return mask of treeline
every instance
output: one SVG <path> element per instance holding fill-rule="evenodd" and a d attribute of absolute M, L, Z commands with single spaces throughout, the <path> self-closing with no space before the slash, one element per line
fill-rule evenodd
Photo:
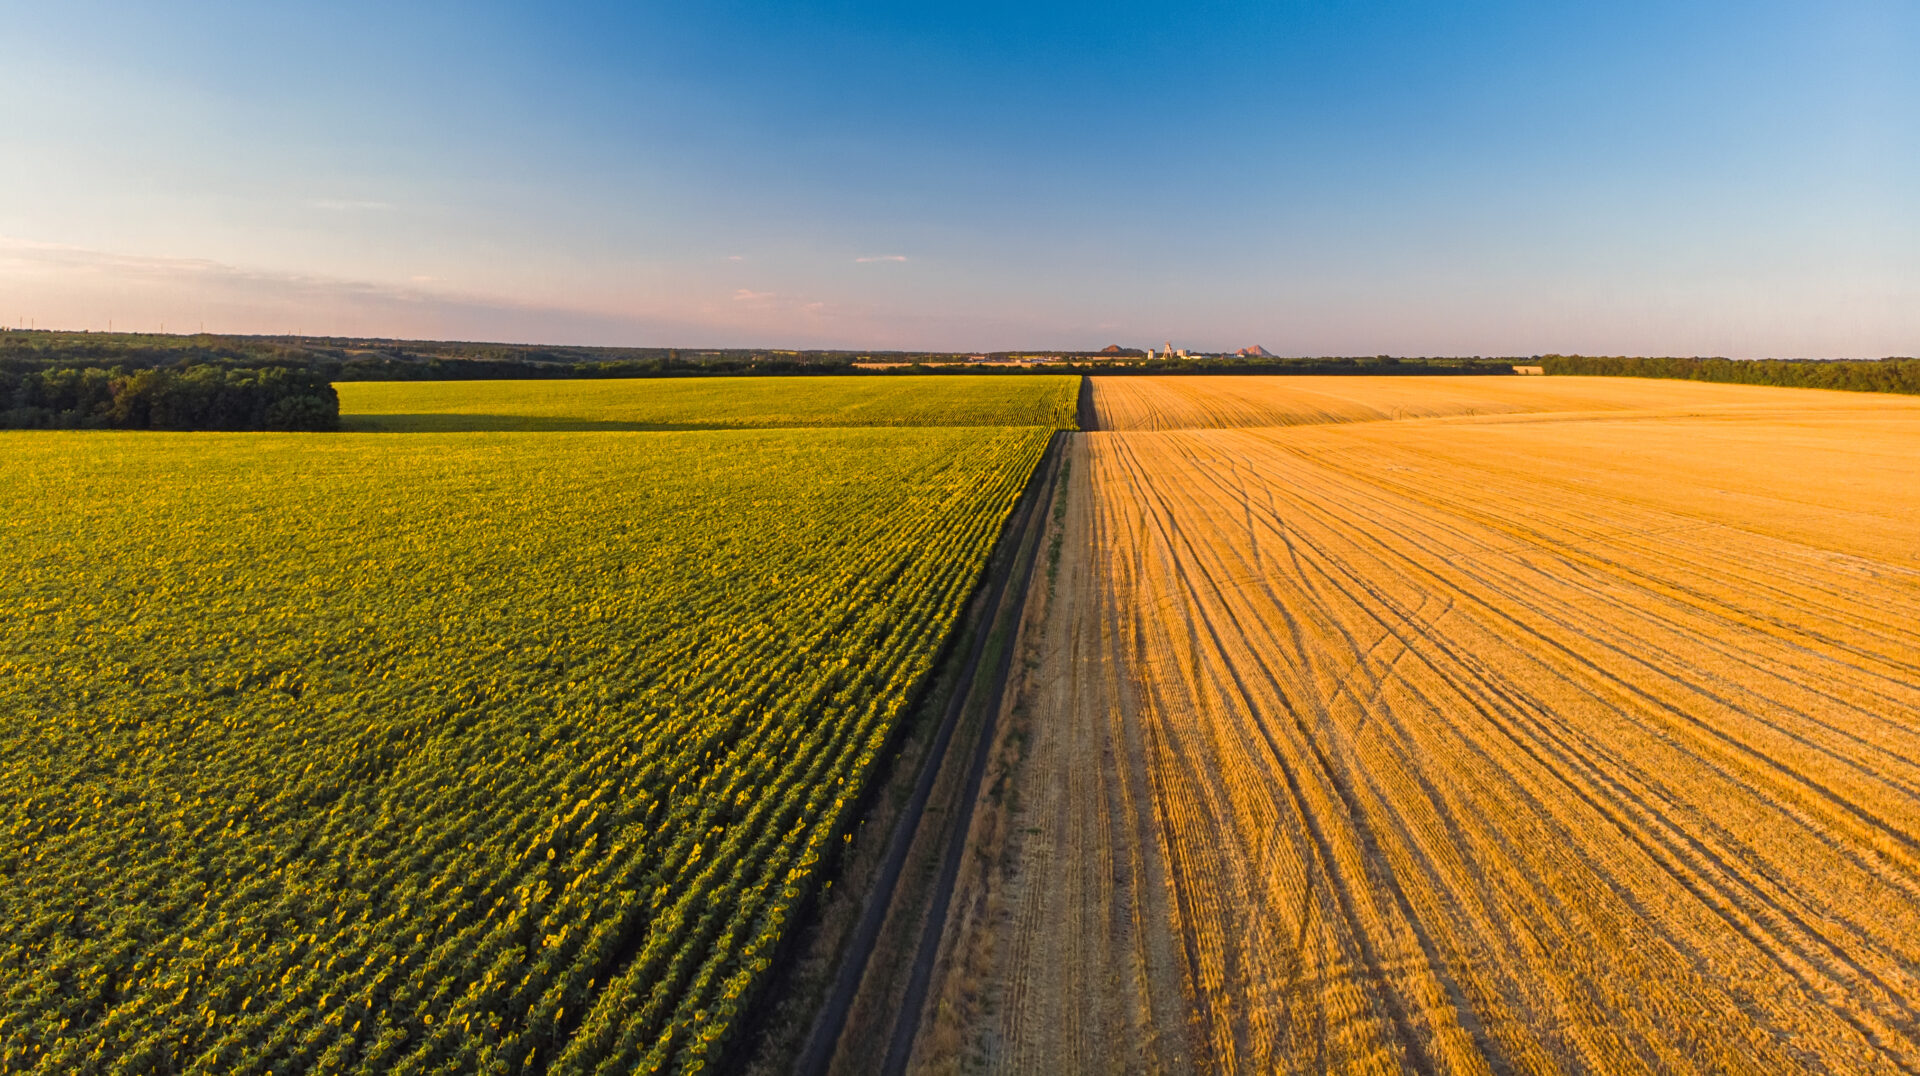
<path fill-rule="evenodd" d="M 339 397 L 324 375 L 300 368 L 252 368 L 205 365 L 128 371 L 124 368 L 66 367 L 22 371 L 0 368 L 0 428 L 96 428 L 200 430 L 335 430 L 339 424 Z"/>
<path fill-rule="evenodd" d="M 561 365 L 472 360 L 364 363 L 326 368 L 334 381 L 712 377 L 717 376 L 899 375 L 1018 376 L 1025 374 L 1203 374 L 1508 375 L 1516 359 L 1336 358 L 1269 359 L 1209 358 L 1162 360 L 1110 359 L 1063 355 L 1059 361 L 1011 365 L 967 361 L 964 355 L 930 355 L 862 354 L 835 361 L 750 357 L 729 361 L 709 360 L 696 363 L 663 359 L 622 362 L 595 362 Z M 868 360 L 890 364 L 886 369 L 859 365 Z"/>
<path fill-rule="evenodd" d="M 1920 359 L 1894 358 L 1871 361 L 1784 360 L 1735 360 L 1720 358 L 1547 356 L 1540 357 L 1539 363 L 1548 375 L 1616 376 L 1679 379 L 1792 387 L 1804 387 L 1856 391 L 1920 394 Z"/>
<path fill-rule="evenodd" d="M 894 362 L 947 361 L 965 357 L 941 353 L 816 350 L 633 348 L 548 346 L 361 338 L 78 333 L 54 331 L 0 330 L 0 370 L 22 371 L 72 366 L 119 367 L 131 370 L 175 367 L 298 368 L 322 373 L 329 381 L 584 378 L 836 373 L 859 372 L 853 364 L 871 360 Z"/>
<path fill-rule="evenodd" d="M 1513 375 L 1513 365 L 1532 360 L 1508 358 L 1406 358 L 1380 356 L 1272 359 L 1214 358 L 1158 360 L 1128 360 L 1094 363 L 1073 363 L 1036 368 L 1036 372 L 1059 372 L 1107 375 L 1144 374 L 1307 375 L 1355 375 L 1378 376 L 1407 375 Z"/>
<path fill-rule="evenodd" d="M 737 359 L 690 361 L 667 358 L 622 361 L 536 362 L 501 360 L 432 358 L 428 359 L 364 358 L 346 362 L 319 361 L 311 368 L 327 373 L 332 381 L 514 380 L 796 375 L 868 373 L 854 366 L 852 360 L 835 363 L 747 357 Z"/>
<path fill-rule="evenodd" d="M 118 367 L 131 370 L 211 366 L 238 369 L 288 368 L 312 371 L 331 382 L 355 381 L 685 377 L 850 374 L 881 376 L 904 374 L 1017 375 L 1024 373 L 1459 374 L 1509 373 L 1514 359 L 1357 357 L 1293 358 L 1219 356 L 1147 360 L 1141 352 L 1010 351 L 975 355 L 949 352 L 575 347 L 328 337 L 183 336 L 0 330 L 0 369 L 21 372 L 68 367 Z M 1056 360 L 1027 366 L 992 364 L 1033 360 L 1038 354 Z"/>

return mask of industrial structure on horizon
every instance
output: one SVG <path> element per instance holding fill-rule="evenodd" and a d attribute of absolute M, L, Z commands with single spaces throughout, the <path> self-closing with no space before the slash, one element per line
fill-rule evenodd
<path fill-rule="evenodd" d="M 1208 353 L 1174 348 L 1170 341 L 1166 341 L 1161 351 L 1157 352 L 1150 347 L 1146 349 L 1145 356 L 1147 360 L 1190 359 L 1208 358 Z M 1238 349 L 1233 354 L 1238 357 L 1249 358 L 1269 358 L 1273 355 L 1261 346 L 1256 344 Z M 1115 352 L 1120 350 L 1117 346 L 1111 346 L 1106 351 Z"/>

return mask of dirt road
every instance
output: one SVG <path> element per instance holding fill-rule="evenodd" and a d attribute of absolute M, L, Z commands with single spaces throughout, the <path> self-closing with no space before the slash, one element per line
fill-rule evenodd
<path fill-rule="evenodd" d="M 1010 690 L 996 801 L 982 804 L 975 845 L 914 1060 L 924 1071 L 1900 1072 L 1920 1067 L 1920 399 L 1603 379 L 1112 379 L 1095 382 L 1101 431 L 1075 436 L 1058 564 L 1028 613 L 1025 678 Z"/>

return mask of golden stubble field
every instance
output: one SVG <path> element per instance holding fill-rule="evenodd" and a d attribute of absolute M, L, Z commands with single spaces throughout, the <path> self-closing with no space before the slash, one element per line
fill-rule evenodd
<path fill-rule="evenodd" d="M 1892 1072 L 1920 1069 L 1920 399 L 1629 379 L 1105 378 L 1094 381 L 1101 431 L 1075 435 L 1060 557 L 1024 628 L 1026 676 L 1008 688 L 1009 742 L 975 828 L 976 868 L 963 878 L 916 1060 L 933 1071 Z"/>

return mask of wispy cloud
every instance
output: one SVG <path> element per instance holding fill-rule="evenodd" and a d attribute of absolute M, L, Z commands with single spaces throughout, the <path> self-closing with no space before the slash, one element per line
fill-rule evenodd
<path fill-rule="evenodd" d="M 736 254 L 727 256 L 727 260 L 731 262 L 741 262 L 747 260 L 744 255 Z"/>
<path fill-rule="evenodd" d="M 307 205 L 312 208 L 340 212 L 375 212 L 392 210 L 394 206 L 390 203 L 382 201 L 322 198 L 308 200 Z"/>
<path fill-rule="evenodd" d="M 888 255 L 860 256 L 854 260 L 858 263 L 907 262 L 907 257 L 903 255 L 892 254 Z"/>
<path fill-rule="evenodd" d="M 68 244 L 48 243 L 0 235 L 0 264 L 35 267 L 47 272 L 63 272 L 99 279 L 111 278 L 125 282 L 177 284 L 182 282 L 258 286 L 281 292 L 339 296 L 374 295 L 396 299 L 418 299 L 437 296 L 419 290 L 375 282 L 348 280 L 311 274 L 242 268 L 211 260 L 118 253 Z"/>
<path fill-rule="evenodd" d="M 243 333 L 313 332 L 346 335 L 600 343 L 623 343 L 712 338 L 738 318 L 700 317 L 665 300 L 579 306 L 451 289 L 433 277 L 418 274 L 405 282 L 381 282 L 236 266 L 210 260 L 120 253 L 0 235 L 0 298 L 8 307 L 0 322 L 35 320 L 40 327 L 150 329 L 164 324 L 175 329 L 203 324 L 208 330 Z"/>
<path fill-rule="evenodd" d="M 757 291 L 743 288 L 731 293 L 732 305 L 727 308 L 737 321 L 789 318 L 799 320 L 790 324 L 815 325 L 823 321 L 834 319 L 839 315 L 832 304 L 805 296 L 771 291 Z"/>
<path fill-rule="evenodd" d="M 938 315 L 905 313 L 793 291 L 635 285 L 588 298 L 585 294 L 539 298 L 526 289 L 469 290 L 419 276 L 373 281 L 237 265 L 206 259 L 130 254 L 0 235 L 0 324 L 35 321 L 39 327 L 151 330 L 159 328 L 271 334 L 299 332 L 345 336 L 513 341 L 571 344 L 688 346 L 949 348 L 968 351 L 1017 346 L 1068 346 L 1046 340 L 1051 324 L 967 311 Z"/>

